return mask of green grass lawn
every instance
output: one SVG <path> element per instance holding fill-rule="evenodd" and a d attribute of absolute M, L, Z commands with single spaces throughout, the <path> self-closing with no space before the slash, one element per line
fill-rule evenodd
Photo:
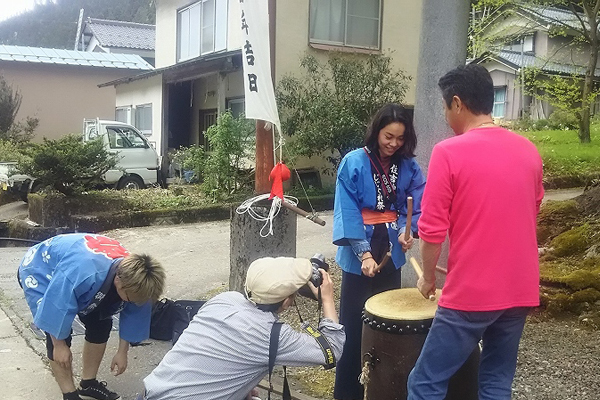
<path fill-rule="evenodd" d="M 552 180 L 558 178 L 578 176 L 590 177 L 595 176 L 600 176 L 600 124 L 592 124 L 591 143 L 587 144 L 581 144 L 577 135 L 577 131 L 534 131 L 521 133 L 526 137 L 530 139 L 536 146 L 542 157 L 544 162 L 544 172 L 546 180 Z"/>

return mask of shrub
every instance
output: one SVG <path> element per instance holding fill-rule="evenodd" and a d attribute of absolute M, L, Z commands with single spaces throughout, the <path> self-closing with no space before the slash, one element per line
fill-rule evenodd
<path fill-rule="evenodd" d="M 33 177 L 42 185 L 49 186 L 66 195 L 71 195 L 86 190 L 92 189 L 102 183 L 102 175 L 117 165 L 118 155 L 110 155 L 105 148 L 101 140 L 83 142 L 80 135 L 68 135 L 57 140 L 44 139 L 43 143 L 32 148 L 30 160 L 26 160 L 20 164 L 20 171 Z"/>
<path fill-rule="evenodd" d="M 366 128 L 374 113 L 386 103 L 403 103 L 411 77 L 393 67 L 391 57 L 386 55 L 353 56 L 339 53 L 330 57 L 327 62 L 321 62 L 311 55 L 306 55 L 299 61 L 304 73 L 300 76 L 285 76 L 280 82 L 277 88 L 277 101 L 280 111 L 283 131 L 292 137 L 289 148 L 297 155 L 309 156 L 325 154 L 335 168 L 344 155 L 355 148 L 363 146 Z"/>
<path fill-rule="evenodd" d="M 193 171 L 193 177 L 188 181 L 193 182 L 197 182 L 202 181 L 206 160 L 206 155 L 203 147 L 197 145 L 193 145 L 188 147 L 181 147 L 180 149 L 176 150 L 172 157 L 173 161 L 180 166 L 181 173 L 183 178 L 183 171 Z"/>
<path fill-rule="evenodd" d="M 229 197 L 242 187 L 251 183 L 250 174 L 250 162 L 254 161 L 255 131 L 254 123 L 242 116 L 236 118 L 228 111 L 219 116 L 216 124 L 207 129 L 206 133 L 211 149 L 206 160 L 204 171 L 204 181 L 201 186 L 205 192 L 214 199 Z"/>
<path fill-rule="evenodd" d="M 557 109 L 550 116 L 548 120 L 549 129 L 556 130 L 574 130 L 578 129 L 578 122 L 576 116 L 572 112 L 568 112 L 563 110 Z"/>

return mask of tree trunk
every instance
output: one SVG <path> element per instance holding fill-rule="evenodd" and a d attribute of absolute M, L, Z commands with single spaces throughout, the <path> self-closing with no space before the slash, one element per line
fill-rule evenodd
<path fill-rule="evenodd" d="M 595 73 L 598 57 L 600 41 L 598 35 L 598 23 L 597 16 L 600 5 L 600 0 L 597 0 L 594 8 L 584 3 L 583 6 L 589 26 L 588 39 L 590 46 L 590 56 L 586 70 L 584 83 L 582 93 L 582 109 L 580 113 L 581 117 L 578 135 L 581 143 L 591 143 L 590 131 L 591 105 L 591 98 L 594 88 L 594 81 Z"/>
<path fill-rule="evenodd" d="M 579 128 L 578 135 L 581 143 L 591 143 L 590 128 L 590 122 L 591 116 L 590 105 L 588 104 L 580 111 L 581 117 L 579 120 Z"/>

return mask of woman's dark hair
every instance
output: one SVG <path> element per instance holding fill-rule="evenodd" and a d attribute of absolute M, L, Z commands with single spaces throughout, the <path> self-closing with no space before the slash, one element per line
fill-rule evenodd
<path fill-rule="evenodd" d="M 395 122 L 403 124 L 405 128 L 404 135 L 404 145 L 395 153 L 407 158 L 415 157 L 414 153 L 417 143 L 417 139 L 413 124 L 412 118 L 408 111 L 398 104 L 391 103 L 385 105 L 378 110 L 373 117 L 367 129 L 365 144 L 370 150 L 378 154 L 378 137 L 381 130 L 388 125 Z"/>
<path fill-rule="evenodd" d="M 448 107 L 450 107 L 454 96 L 457 96 L 474 115 L 486 115 L 492 113 L 494 101 L 494 85 L 491 77 L 489 73 L 483 66 L 476 64 L 470 64 L 465 66 L 461 66 L 448 72 L 439 80 L 438 85 L 442 92 L 442 96 Z"/>

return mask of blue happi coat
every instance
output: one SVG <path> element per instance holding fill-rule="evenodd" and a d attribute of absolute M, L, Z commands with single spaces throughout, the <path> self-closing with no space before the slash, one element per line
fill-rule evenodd
<path fill-rule="evenodd" d="M 337 175 L 334 208 L 333 243 L 339 246 L 336 257 L 336 261 L 345 272 L 361 275 L 361 263 L 350 246 L 348 239 L 365 239 L 370 242 L 373 232 L 373 225 L 364 225 L 361 210 L 364 208 L 376 210 L 377 194 L 369 157 L 361 147 L 349 153 L 344 157 L 339 166 Z M 405 256 L 400 245 L 397 240 L 399 233 L 405 231 L 407 212 L 406 197 L 413 196 L 413 210 L 411 230 L 417 232 L 417 224 L 421 211 L 421 200 L 425 184 L 425 180 L 419 166 L 414 158 L 401 158 L 396 189 L 397 198 L 391 209 L 397 211 L 398 217 L 396 222 L 386 224 L 390 241 L 390 248 L 396 269 L 400 268 L 405 262 Z"/>
<path fill-rule="evenodd" d="M 100 235 L 79 233 L 55 236 L 30 248 L 24 257 L 19 268 L 19 278 L 25 294 L 25 298 L 33 315 L 35 326 L 59 339 L 64 339 L 70 335 L 72 323 L 77 313 L 85 309 L 92 301 L 104 282 L 113 263 L 118 262 L 129 253 L 117 241 Z M 139 342 L 148 338 L 150 325 L 151 307 L 150 303 L 140 306 L 126 301 L 120 313 L 119 327 L 120 337 L 129 342 Z"/>

